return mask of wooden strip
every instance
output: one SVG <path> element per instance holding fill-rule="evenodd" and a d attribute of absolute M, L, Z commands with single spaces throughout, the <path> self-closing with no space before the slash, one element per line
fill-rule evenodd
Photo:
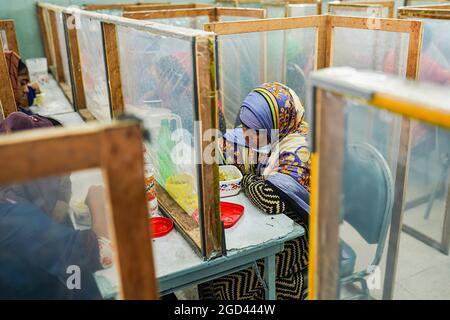
<path fill-rule="evenodd" d="M 85 109 L 87 108 L 84 86 L 83 82 L 81 61 L 76 25 L 75 16 L 70 14 L 64 13 L 67 23 L 68 47 L 68 52 L 70 56 L 69 62 L 70 64 L 72 89 L 74 94 L 73 97 L 73 103 L 76 110 Z"/>
<path fill-rule="evenodd" d="M 344 153 L 344 130 L 333 131 L 333 136 L 331 140 L 329 128 L 345 128 L 344 111 L 340 106 L 340 102 L 337 97 L 325 91 L 319 90 L 320 98 L 320 104 L 316 105 L 315 112 L 315 128 L 317 128 L 316 144 L 318 160 L 318 170 L 313 170 L 320 174 L 314 178 L 318 179 L 316 194 L 311 197 L 317 199 L 314 206 L 317 211 L 313 213 L 317 222 L 316 256 L 316 270 L 311 271 L 316 273 L 314 277 L 316 283 L 314 287 L 317 299 L 321 300 L 336 299 L 338 295 L 338 287 L 340 266 L 339 245 L 339 233 L 340 223 L 339 210 L 341 206 L 343 161 Z"/>
<path fill-rule="evenodd" d="M 413 31 L 418 27 L 413 23 L 417 23 L 417 21 L 413 21 L 397 19 L 373 18 L 356 17 L 336 16 L 332 16 L 331 23 L 331 27 L 339 27 L 361 29 L 371 29 L 383 31 L 398 32 L 409 33 Z M 368 23 L 368 19 L 372 20 L 371 21 L 370 26 Z M 377 29 L 374 29 L 374 26 L 377 26 Z"/>
<path fill-rule="evenodd" d="M 317 41 L 316 46 L 316 69 L 321 69 L 331 65 L 330 59 L 331 55 L 328 53 L 332 51 L 331 31 L 331 27 L 330 29 L 329 24 L 330 18 L 327 16 L 322 16 L 320 20 L 319 26 L 316 31 L 316 37 Z"/>
<path fill-rule="evenodd" d="M 122 90 L 120 63 L 120 56 L 117 37 L 116 27 L 114 24 L 102 23 L 102 31 L 104 51 L 105 56 L 104 56 L 108 86 L 111 115 L 114 118 L 123 113 L 124 109 L 124 100 Z"/>
<path fill-rule="evenodd" d="M 53 64 L 52 56 L 50 52 L 50 47 L 48 35 L 48 31 L 46 27 L 43 10 L 45 10 L 43 8 L 36 4 L 37 16 L 41 32 L 41 36 L 44 48 L 45 55 L 47 59 L 47 63 L 49 66 Z"/>
<path fill-rule="evenodd" d="M 449 20 L 450 18 L 450 10 L 439 10 L 421 9 L 417 10 L 417 8 L 400 8 L 397 10 L 397 14 L 398 18 L 425 18 L 436 19 Z"/>
<path fill-rule="evenodd" d="M 179 9 L 183 9 L 204 8 L 210 8 L 215 6 L 212 4 L 186 3 L 188 4 L 169 4 L 163 5 L 165 4 L 159 5 L 158 4 L 152 5 L 136 5 L 126 6 L 123 8 L 124 12 L 146 11 L 151 10 L 160 10 Z"/>
<path fill-rule="evenodd" d="M 264 9 L 242 8 L 232 8 L 218 7 L 216 8 L 218 16 L 227 16 L 246 17 L 250 17 L 262 19 L 265 18 L 265 11 Z"/>
<path fill-rule="evenodd" d="M 334 17 L 332 16 L 328 16 L 326 17 L 325 28 L 326 50 L 324 59 L 325 67 L 330 67 L 333 65 L 334 43 L 333 38 L 334 40 L 334 29 L 332 26 L 332 21 Z"/>
<path fill-rule="evenodd" d="M 20 55 L 20 53 L 15 29 L 14 22 L 13 20 L 0 20 L 0 30 L 1 30 L 5 31 L 8 48 L 10 50 Z"/>
<path fill-rule="evenodd" d="M 205 24 L 203 29 L 206 31 L 213 32 L 217 35 L 237 34 L 255 32 L 260 32 L 291 29 L 297 28 L 318 27 L 323 16 L 306 16 L 304 17 L 282 18 L 243 21 L 225 22 L 221 22 Z"/>
<path fill-rule="evenodd" d="M 204 158 L 212 143 L 216 145 L 211 155 L 213 160 L 216 159 L 217 141 L 217 137 L 212 136 L 210 141 L 203 136 L 209 130 L 216 130 L 218 127 L 218 113 L 216 97 L 216 82 L 214 69 L 215 57 L 215 51 L 214 38 L 209 36 L 207 37 L 197 37 L 195 40 L 195 62 L 196 82 L 195 86 L 198 105 L 198 112 L 197 112 L 200 128 L 201 157 L 202 161 L 198 174 L 201 182 L 199 196 L 199 201 L 201 205 L 200 212 L 203 213 L 203 219 L 200 217 L 202 231 L 204 238 L 204 243 L 203 250 L 206 257 L 210 257 L 215 254 L 222 254 L 222 248 L 222 231 L 220 215 L 219 175 L 217 162 L 207 163 Z"/>
<path fill-rule="evenodd" d="M 409 35 L 408 55 L 407 59 L 407 63 L 406 76 L 408 79 L 417 80 L 419 75 L 419 70 L 420 56 L 422 44 L 422 34 L 423 30 L 422 26 L 422 22 L 418 21 L 413 21 L 405 20 L 411 23 Z"/>
<path fill-rule="evenodd" d="M 112 244 L 115 248 L 115 264 L 120 277 L 120 298 L 127 299 L 158 299 L 154 267 L 145 189 L 142 132 L 140 126 L 136 125 L 122 130 L 107 129 L 101 137 L 101 163 L 106 182 L 107 192 L 106 198 L 109 204 L 108 219 L 112 237 Z"/>
<path fill-rule="evenodd" d="M 2 160 L 2 170 L 0 170 L 0 180 L 2 184 L 18 183 L 48 176 L 57 176 L 80 170 L 97 167 L 100 165 L 99 138 L 96 133 L 98 127 L 87 126 L 82 128 L 64 128 L 64 131 L 53 128 L 26 131 L 3 136 L 0 142 L 0 157 Z"/>
<path fill-rule="evenodd" d="M 119 272 L 120 282 L 120 297 L 126 299 L 157 299 L 157 293 L 150 234 L 148 223 L 144 181 L 142 135 L 140 125 L 120 124 L 106 126 L 97 124 L 85 126 L 81 128 L 56 128 L 35 130 L 7 135 L 0 140 L 0 156 L 3 170 L 0 170 L 0 183 L 4 184 L 21 182 L 51 176 L 58 176 L 80 170 L 101 167 L 105 178 L 107 217 L 114 253 L 115 266 Z M 48 154 L 58 154 L 58 157 L 49 157 Z"/>
<path fill-rule="evenodd" d="M 130 6 L 141 6 L 162 5 L 168 5 L 171 3 L 169 2 L 145 2 L 143 3 L 134 3 L 136 4 L 130 3 L 125 3 L 105 4 L 91 4 L 85 5 L 83 6 L 83 10 L 95 11 L 96 10 L 107 10 L 112 9 L 110 10 L 119 9 L 123 9 Z"/>
<path fill-rule="evenodd" d="M 208 16 L 214 13 L 214 8 L 195 8 L 193 9 L 186 9 L 164 10 L 152 10 L 148 11 L 128 12 L 124 12 L 123 17 L 128 18 L 141 20 L 162 19 L 166 19 L 183 17 L 187 17 Z"/>
<path fill-rule="evenodd" d="M 51 26 L 51 30 L 53 43 L 55 59 L 56 63 L 56 70 L 57 74 L 55 76 L 57 77 L 57 81 L 60 82 L 65 82 L 65 78 L 64 74 L 62 58 L 61 50 L 59 42 L 59 37 L 58 33 L 57 24 L 56 12 L 54 11 L 49 11 L 50 22 Z"/>
<path fill-rule="evenodd" d="M 181 208 L 178 204 L 160 185 L 156 183 L 157 198 L 159 206 L 163 209 L 163 213 L 173 220 L 176 225 L 178 230 L 183 233 L 185 237 L 190 243 L 193 248 L 197 253 L 201 254 L 201 249 L 200 228 L 199 224 Z"/>
<path fill-rule="evenodd" d="M 0 58 L 0 83 L 3 85 L 0 85 L 0 103 L 2 111 L 1 117 L 5 118 L 11 113 L 17 111 L 17 107 L 16 105 L 14 93 L 11 83 L 7 62 L 4 54 L 1 51 Z M 0 36 L 0 48 L 3 48 L 3 42 Z M 2 162 L 4 161 L 2 158 Z"/>

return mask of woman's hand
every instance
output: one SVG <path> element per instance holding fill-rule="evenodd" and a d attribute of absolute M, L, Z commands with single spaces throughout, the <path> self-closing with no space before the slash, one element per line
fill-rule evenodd
<path fill-rule="evenodd" d="M 98 237 L 102 237 L 109 238 L 108 226 L 106 214 L 106 210 L 104 196 L 104 187 L 99 185 L 94 185 L 89 188 L 86 198 L 85 203 L 89 208 L 91 214 L 92 220 L 92 230 L 96 233 Z"/>

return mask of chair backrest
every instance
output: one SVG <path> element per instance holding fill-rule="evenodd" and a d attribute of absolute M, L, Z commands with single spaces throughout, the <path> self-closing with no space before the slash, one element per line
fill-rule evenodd
<path fill-rule="evenodd" d="M 393 201 L 393 180 L 387 162 L 378 150 L 370 144 L 365 143 L 351 144 L 347 147 L 344 158 L 344 169 L 343 184 L 344 196 L 343 203 L 341 207 L 343 220 L 349 223 L 362 237 L 368 244 L 378 244 L 374 265 L 378 263 L 382 253 L 387 234 L 391 213 Z"/>

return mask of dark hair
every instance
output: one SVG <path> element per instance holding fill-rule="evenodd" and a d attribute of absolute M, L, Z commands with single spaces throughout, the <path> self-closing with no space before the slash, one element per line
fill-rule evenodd
<path fill-rule="evenodd" d="M 18 68 L 18 72 L 19 74 L 25 72 L 27 72 L 28 74 L 28 69 L 25 63 L 24 64 L 22 60 L 19 60 Z"/>

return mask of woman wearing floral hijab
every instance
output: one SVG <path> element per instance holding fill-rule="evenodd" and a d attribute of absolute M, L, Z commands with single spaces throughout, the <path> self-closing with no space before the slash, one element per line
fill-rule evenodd
<path fill-rule="evenodd" d="M 244 174 L 242 186 L 247 197 L 258 207 L 267 214 L 286 214 L 307 229 L 309 209 L 310 167 L 310 155 L 307 142 L 308 127 L 304 119 L 304 109 L 298 96 L 287 86 L 275 82 L 263 84 L 251 92 L 244 100 L 240 109 L 239 116 L 242 127 L 225 134 L 223 142 L 222 162 L 228 164 L 236 164 Z M 301 299 L 306 286 L 303 276 L 308 264 L 308 243 L 307 232 L 304 236 L 286 243 L 285 248 L 276 258 L 276 275 L 277 299 Z M 204 298 L 223 299 L 264 299 L 264 290 L 253 269 L 248 269 L 201 286 L 200 292 Z M 263 265 L 261 261 L 258 265 L 261 273 Z"/>

